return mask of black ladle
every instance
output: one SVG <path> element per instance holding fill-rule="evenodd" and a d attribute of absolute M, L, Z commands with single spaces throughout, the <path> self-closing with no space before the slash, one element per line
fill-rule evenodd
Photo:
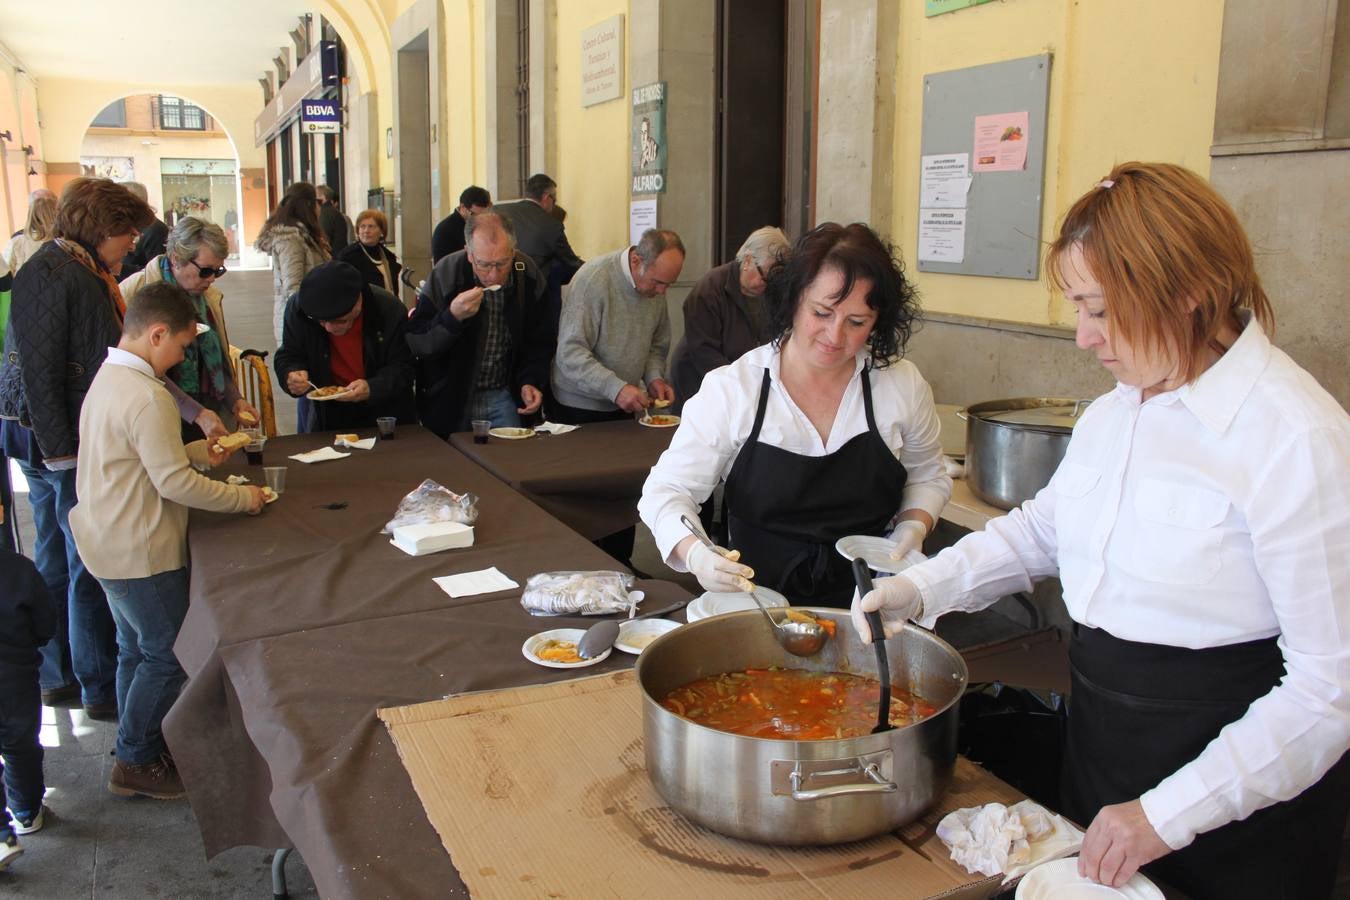
<path fill-rule="evenodd" d="M 885 645 L 885 634 L 880 611 L 865 613 L 871 635 L 872 644 L 877 658 L 878 676 L 881 684 L 880 699 L 877 724 L 872 730 L 873 734 L 891 730 L 889 718 L 892 690 L 887 652 Z M 855 558 L 852 562 L 854 575 L 860 598 L 864 597 L 874 588 L 867 564 L 862 558 Z"/>

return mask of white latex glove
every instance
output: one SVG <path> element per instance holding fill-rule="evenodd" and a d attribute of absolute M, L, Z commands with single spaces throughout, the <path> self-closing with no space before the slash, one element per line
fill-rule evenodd
<path fill-rule="evenodd" d="M 739 551 L 728 551 L 718 546 L 715 552 L 700 542 L 695 542 L 686 553 L 685 563 L 689 571 L 694 574 L 705 590 L 716 592 L 751 592 L 754 585 L 748 580 L 755 575 L 751 568 L 738 563 Z"/>
<path fill-rule="evenodd" d="M 860 598 L 855 591 L 851 609 L 851 618 L 855 630 L 864 644 L 871 644 L 872 636 L 865 616 L 867 612 L 880 611 L 885 635 L 887 639 L 900 632 L 906 621 L 921 614 L 922 602 L 918 589 L 913 582 L 901 575 L 875 579 L 872 591 Z"/>
<path fill-rule="evenodd" d="M 912 551 L 919 551 L 927 534 L 927 528 L 922 522 L 915 520 L 901 520 L 889 537 L 896 545 L 890 554 L 892 560 L 901 560 Z"/>

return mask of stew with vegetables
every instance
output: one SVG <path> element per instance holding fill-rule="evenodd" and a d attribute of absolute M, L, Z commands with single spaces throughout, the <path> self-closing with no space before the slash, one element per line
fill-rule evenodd
<path fill-rule="evenodd" d="M 673 690 L 661 703 L 666 709 L 698 724 L 745 736 L 793 740 L 821 740 L 850 738 L 868 735 L 876 723 L 881 684 L 877 679 L 853 674 L 772 667 L 767 669 L 749 669 L 702 678 Z M 889 723 L 899 728 L 936 714 L 936 707 L 893 686 Z"/>

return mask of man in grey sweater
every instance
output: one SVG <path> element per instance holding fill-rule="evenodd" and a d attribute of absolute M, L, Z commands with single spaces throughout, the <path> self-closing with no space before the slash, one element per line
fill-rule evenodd
<path fill-rule="evenodd" d="M 670 341 L 670 323 L 664 296 L 669 286 L 679 277 L 686 253 L 681 240 L 674 231 L 651 229 L 645 232 L 636 246 L 601 256 L 586 263 L 575 275 L 560 321 L 557 351 L 552 370 L 552 382 L 556 405 L 552 418 L 563 423 L 581 423 L 625 418 L 648 408 L 655 399 L 674 401 L 674 392 L 665 377 Z"/>

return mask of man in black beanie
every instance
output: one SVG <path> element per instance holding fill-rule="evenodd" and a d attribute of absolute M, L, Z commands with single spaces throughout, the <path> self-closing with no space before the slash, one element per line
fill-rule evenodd
<path fill-rule="evenodd" d="M 392 293 L 365 282 L 358 270 L 345 262 L 330 261 L 313 268 L 304 278 L 298 292 L 289 298 L 284 313 L 283 340 L 275 355 L 275 372 L 287 392 L 300 398 L 298 422 L 301 433 L 374 427 L 376 417 L 395 416 L 401 424 L 416 422 L 413 393 L 414 367 L 412 354 L 404 338 L 408 311 Z"/>

